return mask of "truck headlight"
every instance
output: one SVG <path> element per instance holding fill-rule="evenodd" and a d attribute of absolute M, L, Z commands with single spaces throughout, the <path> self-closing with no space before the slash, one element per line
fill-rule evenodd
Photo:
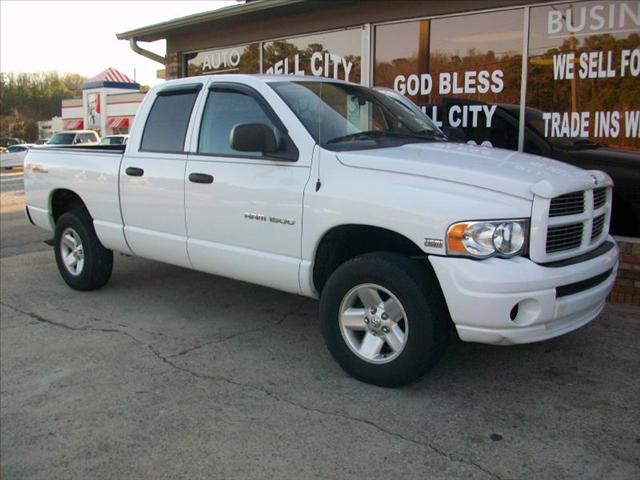
<path fill-rule="evenodd" d="M 492 256 L 509 257 L 521 254 L 525 251 L 527 242 L 528 220 L 472 221 L 456 223 L 450 226 L 447 233 L 447 254 L 462 255 L 478 258 L 487 258 Z"/>

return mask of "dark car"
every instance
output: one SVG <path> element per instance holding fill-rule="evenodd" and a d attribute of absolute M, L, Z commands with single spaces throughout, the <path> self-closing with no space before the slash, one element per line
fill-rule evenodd
<path fill-rule="evenodd" d="M 603 170 L 614 180 L 612 217 L 610 230 L 613 235 L 640 237 L 640 153 L 606 146 L 585 138 L 568 138 L 550 139 L 543 137 L 544 125 L 541 111 L 527 107 L 525 113 L 525 135 L 524 152 L 544 156 L 568 163 L 581 168 Z M 516 105 L 498 104 L 492 119 L 492 127 L 470 127 L 463 130 L 467 140 L 473 140 L 478 143 L 488 140 L 495 147 L 517 150 L 520 107 Z M 462 99 L 448 99 L 438 108 L 443 109 L 442 118 L 448 118 L 448 109 L 454 105 L 484 104 L 477 101 Z"/>

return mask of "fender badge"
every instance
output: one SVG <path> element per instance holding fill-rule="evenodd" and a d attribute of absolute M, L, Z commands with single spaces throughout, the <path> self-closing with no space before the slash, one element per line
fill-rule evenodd
<path fill-rule="evenodd" d="M 425 239 L 424 243 L 425 247 L 438 248 L 442 248 L 443 246 L 443 240 L 439 239 L 429 238 L 425 238 Z"/>

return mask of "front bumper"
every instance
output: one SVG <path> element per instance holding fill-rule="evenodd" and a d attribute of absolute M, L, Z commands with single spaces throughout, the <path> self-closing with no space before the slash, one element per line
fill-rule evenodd
<path fill-rule="evenodd" d="M 599 256 L 574 264 L 558 267 L 543 266 L 523 257 L 508 259 L 493 258 L 480 261 L 462 258 L 430 256 L 430 261 L 440 282 L 451 316 L 460 337 L 464 341 L 501 345 L 528 343 L 549 339 L 577 329 L 595 318 L 603 309 L 607 296 L 614 284 L 618 266 L 618 249 L 614 242 L 611 249 Z"/>

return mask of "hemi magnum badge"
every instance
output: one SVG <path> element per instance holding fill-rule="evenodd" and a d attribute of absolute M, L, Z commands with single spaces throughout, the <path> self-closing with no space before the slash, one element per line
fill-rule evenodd
<path fill-rule="evenodd" d="M 268 221 L 272 223 L 276 223 L 286 225 L 295 225 L 295 219 L 281 218 L 259 214 L 245 212 L 243 215 L 245 219 L 256 220 L 265 222 Z"/>
<path fill-rule="evenodd" d="M 429 238 L 425 238 L 425 240 L 424 244 L 426 247 L 437 248 L 442 248 L 443 246 L 443 240 L 439 239 Z"/>

